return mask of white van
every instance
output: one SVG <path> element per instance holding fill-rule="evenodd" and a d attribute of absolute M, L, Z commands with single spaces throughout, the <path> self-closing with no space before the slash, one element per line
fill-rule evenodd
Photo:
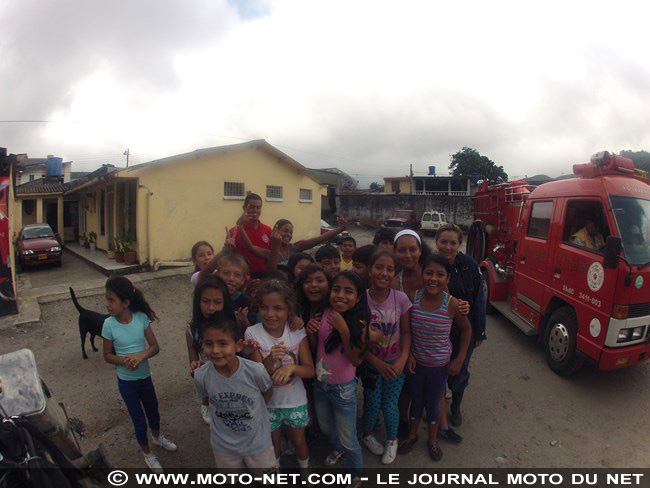
<path fill-rule="evenodd" d="M 435 234 L 439 228 L 447 223 L 446 217 L 444 213 L 439 212 L 431 210 L 430 211 L 426 211 L 422 214 L 420 226 L 421 232 L 426 235 L 431 234 L 435 235 Z"/>

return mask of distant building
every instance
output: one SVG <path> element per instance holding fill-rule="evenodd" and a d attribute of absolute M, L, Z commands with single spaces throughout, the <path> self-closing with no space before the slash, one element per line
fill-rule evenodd
<path fill-rule="evenodd" d="M 25 154 L 19 154 L 16 158 L 16 186 L 17 186 L 46 177 L 46 170 L 47 158 L 30 158 Z M 66 183 L 72 180 L 71 169 L 72 161 L 62 162 L 62 171 L 63 183 Z M 49 158 L 53 156 L 48 156 Z"/>
<path fill-rule="evenodd" d="M 384 193 L 403 194 L 411 194 L 411 178 L 408 176 L 404 176 L 402 177 L 384 177 Z"/>
<path fill-rule="evenodd" d="M 476 185 L 472 185 L 471 178 L 467 177 L 441 176 L 433 174 L 420 176 L 388 177 L 384 177 L 384 194 L 418 195 L 451 196 L 468 196 L 472 194 L 472 188 Z"/>
<path fill-rule="evenodd" d="M 67 166 L 67 181 L 65 181 L 66 174 L 64 169 L 61 175 L 48 177 L 45 175 L 19 184 L 20 180 L 40 173 L 37 164 L 24 166 L 22 175 L 16 174 L 16 184 L 14 194 L 14 210 L 12 214 L 13 229 L 16 233 L 25 225 L 36 223 L 48 223 L 55 233 L 58 233 L 63 241 L 72 241 L 78 239 L 79 227 L 79 200 L 78 196 L 64 196 L 65 193 L 82 184 L 90 178 L 111 172 L 116 168 L 112 165 L 104 165 L 92 172 L 84 172 L 74 173 L 70 171 L 71 162 L 62 164 L 62 169 Z"/>

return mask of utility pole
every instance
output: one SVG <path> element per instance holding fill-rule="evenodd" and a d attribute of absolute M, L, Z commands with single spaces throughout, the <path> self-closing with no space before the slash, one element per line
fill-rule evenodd
<path fill-rule="evenodd" d="M 127 156 L 126 157 L 126 166 L 128 169 L 129 163 L 129 150 L 128 148 L 124 151 L 123 155 Z"/>

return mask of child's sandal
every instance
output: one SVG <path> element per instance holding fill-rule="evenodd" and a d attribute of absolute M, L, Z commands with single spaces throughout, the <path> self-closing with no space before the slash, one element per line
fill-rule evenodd
<path fill-rule="evenodd" d="M 443 453 L 437 442 L 434 444 L 429 444 L 428 447 L 429 454 L 432 460 L 436 462 L 440 461 L 443 457 Z"/>
<path fill-rule="evenodd" d="M 418 437 L 413 438 L 408 438 L 400 443 L 398 447 L 398 454 L 406 454 L 410 453 L 414 444 L 418 441 Z"/>

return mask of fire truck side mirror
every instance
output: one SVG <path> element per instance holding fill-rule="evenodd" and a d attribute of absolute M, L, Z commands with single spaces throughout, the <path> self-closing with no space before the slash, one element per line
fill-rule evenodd
<path fill-rule="evenodd" d="M 620 237 L 612 236 L 607 236 L 605 248 L 603 267 L 606 269 L 616 269 L 618 266 L 619 256 L 622 250 L 622 242 Z"/>

